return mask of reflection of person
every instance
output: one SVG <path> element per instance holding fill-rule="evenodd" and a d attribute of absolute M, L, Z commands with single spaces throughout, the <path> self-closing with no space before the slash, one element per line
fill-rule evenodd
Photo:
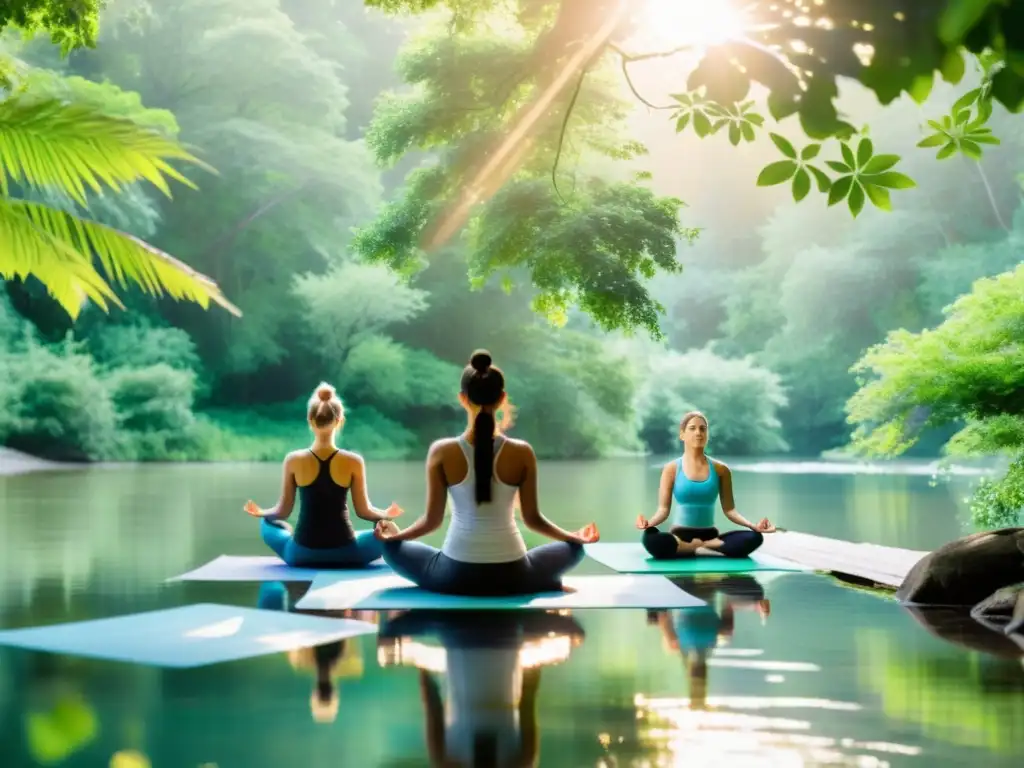
<path fill-rule="evenodd" d="M 711 549 L 727 557 L 746 558 L 763 544 L 763 534 L 775 532 L 775 528 L 766 517 L 756 524 L 747 521 L 735 508 L 731 472 L 724 463 L 710 458 L 705 453 L 708 436 L 707 418 L 696 410 L 683 415 L 680 426 L 680 438 L 684 446 L 683 456 L 666 464 L 661 475 L 658 510 L 649 521 L 641 514 L 635 524 L 643 531 L 642 542 L 649 554 L 656 559 L 669 559 L 695 555 L 699 548 Z M 719 499 L 722 510 L 730 521 L 747 529 L 720 533 L 714 525 L 714 506 Z M 669 516 L 673 499 L 677 505 L 677 513 L 669 532 L 661 532 L 658 528 Z"/>
<path fill-rule="evenodd" d="M 734 633 L 734 619 L 736 609 L 753 609 L 765 619 L 770 615 L 770 602 L 765 597 L 763 588 L 757 580 L 747 574 L 730 574 L 718 576 L 696 578 L 692 577 L 671 579 L 679 588 L 707 602 L 704 606 L 671 611 L 649 611 L 648 621 L 659 626 L 667 649 L 681 652 L 690 685 L 690 705 L 692 709 L 706 709 L 708 658 L 716 647 L 729 641 Z M 721 610 L 715 607 L 716 597 L 720 593 L 723 597 Z"/>
<path fill-rule="evenodd" d="M 456 614 L 409 612 L 383 624 L 379 637 L 381 663 L 407 663 L 419 668 L 420 695 L 424 707 L 427 748 L 432 765 L 445 768 L 533 768 L 539 761 L 539 735 L 536 706 L 542 667 L 567 660 L 573 646 L 583 641 L 583 630 L 571 616 L 540 612 L 499 615 L 472 616 L 462 612 Z M 411 642 L 413 637 L 428 634 L 437 635 L 444 649 L 442 658 L 431 658 L 428 647 Z M 436 672 L 445 673 L 445 696 L 432 674 Z"/>
<path fill-rule="evenodd" d="M 381 546 L 371 530 L 355 534 L 348 516 L 348 495 L 350 491 L 356 514 L 362 519 L 374 522 L 398 516 L 402 510 L 394 503 L 384 512 L 372 506 L 367 495 L 365 467 L 362 457 L 355 453 L 338 449 L 334 438 L 344 422 L 344 408 L 333 387 L 322 383 L 308 403 L 308 422 L 314 434 L 314 441 L 310 449 L 289 453 L 283 464 L 284 477 L 281 498 L 273 508 L 264 511 L 251 500 L 245 506 L 246 513 L 261 519 L 261 534 L 265 543 L 291 567 L 364 567 L 381 556 Z M 301 501 L 298 522 L 294 530 L 284 521 L 291 515 L 297 490 Z"/>
<path fill-rule="evenodd" d="M 427 460 L 427 507 L 424 516 L 403 531 L 390 521 L 379 522 L 375 531 L 384 544 L 384 558 L 397 574 L 430 591 L 476 596 L 522 594 L 561 589 L 562 576 L 584 558 L 583 544 L 598 540 L 598 530 L 592 523 L 576 533 L 565 531 L 540 514 L 537 496 L 537 461 L 530 444 L 501 435 L 494 415 L 506 405 L 505 381 L 501 370 L 491 365 L 490 354 L 478 350 L 462 373 L 460 399 L 470 421 L 462 436 L 437 441 L 431 446 Z M 515 519 L 515 501 L 518 494 L 524 524 L 554 541 L 528 551 Z M 447 493 L 451 495 L 452 519 L 441 550 L 413 540 L 439 529 L 444 519 Z"/>
<path fill-rule="evenodd" d="M 314 721 L 322 723 L 333 722 L 337 716 L 339 705 L 339 695 L 336 679 L 362 676 L 362 659 L 358 638 L 352 638 L 310 647 L 291 650 L 287 655 L 293 669 L 314 669 L 316 683 L 309 702 Z M 286 585 L 281 582 L 268 582 L 261 584 L 257 607 L 264 610 L 296 611 L 293 606 L 309 588 L 310 584 Z M 375 622 L 377 613 L 346 610 L 327 614 L 335 618 L 347 618 Z"/>

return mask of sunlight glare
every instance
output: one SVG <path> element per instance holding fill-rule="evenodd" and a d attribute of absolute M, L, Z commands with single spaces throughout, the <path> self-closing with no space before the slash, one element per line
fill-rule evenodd
<path fill-rule="evenodd" d="M 734 0 L 646 0 L 637 18 L 643 36 L 673 46 L 687 46 L 708 47 L 744 37 L 747 21 L 744 16 L 734 5 Z"/>

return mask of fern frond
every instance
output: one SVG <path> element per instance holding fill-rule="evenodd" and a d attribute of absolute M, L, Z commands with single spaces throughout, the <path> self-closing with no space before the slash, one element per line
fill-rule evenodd
<path fill-rule="evenodd" d="M 28 91 L 14 94 L 0 101 L 0 196 L 9 197 L 9 181 L 31 186 L 59 188 L 86 208 L 86 187 L 101 193 L 103 184 L 118 192 L 122 185 L 143 180 L 149 181 L 167 196 L 172 196 L 166 178 L 171 178 L 195 190 L 195 185 L 169 163 L 175 159 L 215 172 L 195 157 L 175 139 L 131 121 L 106 115 L 95 106 L 65 101 L 51 97 L 39 98 Z"/>
<path fill-rule="evenodd" d="M 240 310 L 225 298 L 214 281 L 167 254 L 133 236 L 109 227 L 42 204 L 21 200 L 0 199 L 0 278 L 9 279 L 33 276 L 40 280 L 72 318 L 76 318 L 85 299 L 90 299 L 106 311 L 108 301 L 122 307 L 107 279 L 125 288 L 130 281 L 149 294 L 194 302 L 206 309 L 212 301 L 236 316 L 241 316 Z M 107 277 L 106 281 L 94 266 L 93 256 L 97 257 Z"/>

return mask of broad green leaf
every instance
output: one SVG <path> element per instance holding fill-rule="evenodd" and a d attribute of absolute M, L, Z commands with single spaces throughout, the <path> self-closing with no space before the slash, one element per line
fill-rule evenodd
<path fill-rule="evenodd" d="M 867 163 L 862 164 L 861 174 L 873 174 L 882 172 L 888 170 L 898 163 L 900 159 L 899 155 L 886 154 L 874 155 Z"/>
<path fill-rule="evenodd" d="M 838 173 L 852 173 L 854 169 L 852 166 L 838 161 L 826 160 L 825 162 L 830 168 Z"/>
<path fill-rule="evenodd" d="M 683 132 L 689 123 L 692 115 L 688 112 L 684 112 L 678 119 L 676 125 L 676 129 L 677 133 Z"/>
<path fill-rule="evenodd" d="M 753 125 L 745 122 L 741 125 L 743 138 L 748 142 L 754 142 L 756 139 L 756 134 Z"/>
<path fill-rule="evenodd" d="M 688 93 L 683 93 L 681 94 L 670 94 L 670 98 L 671 98 L 677 101 L 681 104 L 687 106 L 691 106 L 693 102 L 692 96 Z"/>
<path fill-rule="evenodd" d="M 868 198 L 876 207 L 886 211 L 892 211 L 890 194 L 888 190 L 882 187 L 870 183 L 865 180 L 863 185 Z"/>
<path fill-rule="evenodd" d="M 869 138 L 862 138 L 858 146 L 857 155 L 857 167 L 863 167 L 871 158 L 873 154 L 873 144 Z"/>
<path fill-rule="evenodd" d="M 890 171 L 870 176 L 864 180 L 870 183 L 892 189 L 911 189 L 917 186 L 913 179 L 900 172 Z"/>
<path fill-rule="evenodd" d="M 925 102 L 931 93 L 934 83 L 934 72 L 929 72 L 914 78 L 908 89 L 908 94 L 916 103 L 921 104 Z"/>
<path fill-rule="evenodd" d="M 971 117 L 971 113 L 969 109 L 964 109 L 954 113 L 954 121 L 957 126 L 963 126 L 967 124 Z"/>
<path fill-rule="evenodd" d="M 854 181 L 847 199 L 849 209 L 854 217 L 857 217 L 863 209 L 866 199 L 864 190 L 859 182 Z"/>
<path fill-rule="evenodd" d="M 784 137 L 774 133 L 770 133 L 769 135 L 772 141 L 785 156 L 795 160 L 798 157 L 796 151 L 792 144 Z"/>
<path fill-rule="evenodd" d="M 806 165 L 805 167 L 814 177 L 817 183 L 818 188 L 821 193 L 825 193 L 831 188 L 832 182 L 830 178 L 822 171 L 813 165 Z"/>
<path fill-rule="evenodd" d="M 853 177 L 848 175 L 841 177 L 834 182 L 830 189 L 828 199 L 828 205 L 832 206 L 843 200 L 849 195 L 853 182 Z"/>
<path fill-rule="evenodd" d="M 950 141 L 937 153 L 936 158 L 940 160 L 945 159 L 955 154 L 957 150 L 957 146 L 955 142 Z"/>
<path fill-rule="evenodd" d="M 730 123 L 728 135 L 729 141 L 734 146 L 738 146 L 742 139 L 742 134 L 740 126 L 736 121 Z"/>
<path fill-rule="evenodd" d="M 928 148 L 941 146 L 948 142 L 948 137 L 942 133 L 935 133 L 921 140 L 916 146 L 920 148 Z"/>
<path fill-rule="evenodd" d="M 799 168 L 796 172 L 793 177 L 792 191 L 793 197 L 796 202 L 800 202 L 806 197 L 810 190 L 811 184 L 810 176 L 804 168 Z"/>
<path fill-rule="evenodd" d="M 956 100 L 950 110 L 951 114 L 956 115 L 965 110 L 969 111 L 969 107 L 975 104 L 982 92 L 982 88 L 974 88 L 966 93 Z"/>
<path fill-rule="evenodd" d="M 801 160 L 808 161 L 817 157 L 821 149 L 821 144 L 817 143 L 813 143 L 804 147 L 800 154 Z"/>
<path fill-rule="evenodd" d="M 856 159 L 852 150 L 847 143 L 844 142 L 840 144 L 841 152 L 844 162 L 849 166 L 851 170 L 857 168 L 857 164 Z"/>
<path fill-rule="evenodd" d="M 946 82 L 953 84 L 958 84 L 962 79 L 965 73 L 964 59 L 959 49 L 951 48 L 946 53 L 942 61 L 940 70 L 943 78 Z"/>
<path fill-rule="evenodd" d="M 764 123 L 764 118 L 762 115 L 755 113 L 750 113 L 746 115 L 746 119 L 753 125 L 757 127 L 762 127 Z"/>
<path fill-rule="evenodd" d="M 969 140 L 981 144 L 998 145 L 1002 144 L 999 138 L 989 134 L 975 133 L 970 133 L 965 138 Z"/>
<path fill-rule="evenodd" d="M 789 160 L 774 162 L 763 168 L 758 177 L 757 182 L 757 186 L 770 186 L 780 184 L 791 178 L 797 170 L 798 166 L 796 162 Z"/>
<path fill-rule="evenodd" d="M 709 135 L 713 132 L 712 125 L 708 117 L 701 111 L 693 111 L 693 123 L 695 132 L 699 138 L 703 138 Z"/>
<path fill-rule="evenodd" d="M 982 150 L 979 144 L 965 138 L 960 141 L 960 150 L 963 155 L 975 160 L 980 160 L 982 156 Z"/>
<path fill-rule="evenodd" d="M 992 114 L 992 100 L 989 96 L 980 100 L 977 105 L 978 112 L 978 116 L 976 120 L 980 125 L 988 121 Z"/>

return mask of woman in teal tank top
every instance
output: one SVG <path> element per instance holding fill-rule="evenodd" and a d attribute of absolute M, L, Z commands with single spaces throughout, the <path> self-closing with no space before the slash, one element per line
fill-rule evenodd
<path fill-rule="evenodd" d="M 642 543 L 652 558 L 663 559 L 694 556 L 699 548 L 714 550 L 727 557 L 740 558 L 747 557 L 763 544 L 763 535 L 774 532 L 775 528 L 766 517 L 756 524 L 750 522 L 735 509 L 730 469 L 724 464 L 705 455 L 708 433 L 708 421 L 701 412 L 691 411 L 683 416 L 680 425 L 680 438 L 684 446 L 683 456 L 666 464 L 662 472 L 658 509 L 650 521 L 639 515 L 636 525 L 643 531 Z M 719 533 L 714 523 L 716 502 L 720 503 L 723 513 L 730 521 L 744 529 Z M 657 529 L 670 516 L 673 498 L 677 504 L 667 533 Z"/>

